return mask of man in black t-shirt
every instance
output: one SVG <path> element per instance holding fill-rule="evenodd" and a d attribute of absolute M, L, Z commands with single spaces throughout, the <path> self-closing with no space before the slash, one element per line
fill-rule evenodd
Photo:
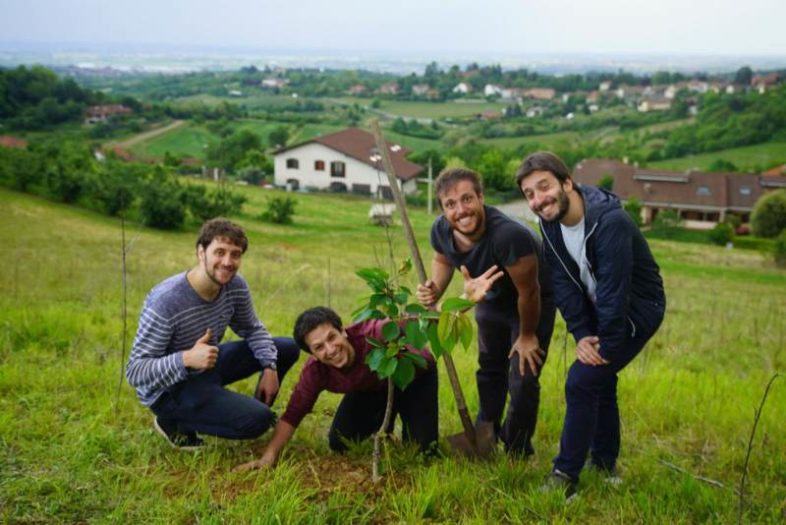
<path fill-rule="evenodd" d="M 492 422 L 508 453 L 529 455 L 534 452 L 531 440 L 536 425 L 539 397 L 538 373 L 544 364 L 553 329 L 555 312 L 548 269 L 543 262 L 542 246 L 536 234 L 526 226 L 508 217 L 498 210 L 484 205 L 482 188 L 478 174 L 468 169 L 455 168 L 444 170 L 435 181 L 436 192 L 442 213 L 432 226 L 431 243 L 435 251 L 432 262 L 431 278 L 417 288 L 418 300 L 425 305 L 434 305 L 445 291 L 456 268 L 472 276 L 478 276 L 496 264 L 505 273 L 476 307 L 479 347 L 479 368 L 476 376 L 480 402 L 478 420 Z M 504 424 L 502 420 L 507 390 L 511 396 Z"/>

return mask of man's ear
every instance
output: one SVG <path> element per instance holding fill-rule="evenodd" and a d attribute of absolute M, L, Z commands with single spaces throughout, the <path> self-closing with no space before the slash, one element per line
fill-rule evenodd
<path fill-rule="evenodd" d="M 205 253 L 205 249 L 200 243 L 197 247 L 196 252 L 197 257 L 200 262 L 204 262 Z"/>
<path fill-rule="evenodd" d="M 562 186 L 563 190 L 567 193 L 573 191 L 574 187 L 574 183 L 572 178 L 567 178 L 566 180 L 562 182 Z"/>

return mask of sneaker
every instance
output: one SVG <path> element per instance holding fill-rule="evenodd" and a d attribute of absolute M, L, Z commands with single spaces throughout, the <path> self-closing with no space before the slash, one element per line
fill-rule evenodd
<path fill-rule="evenodd" d="M 572 479 L 566 474 L 555 468 L 546 478 L 545 482 L 541 487 L 541 492 L 549 492 L 559 490 L 563 492 L 567 503 L 571 501 L 576 497 L 576 492 L 578 483 Z"/>
<path fill-rule="evenodd" d="M 165 438 L 172 448 L 187 451 L 195 451 L 200 449 L 204 444 L 203 440 L 199 438 L 195 432 L 182 433 L 178 431 L 175 425 L 169 425 L 159 420 L 156 416 L 154 419 L 154 428 Z"/>

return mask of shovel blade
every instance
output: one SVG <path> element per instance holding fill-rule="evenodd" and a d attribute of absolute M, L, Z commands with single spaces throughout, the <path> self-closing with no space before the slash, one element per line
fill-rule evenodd
<path fill-rule="evenodd" d="M 493 423 L 481 421 L 474 426 L 475 440 L 474 445 L 464 432 L 457 434 L 448 436 L 447 439 L 451 449 L 468 458 L 473 459 L 487 459 L 493 456 L 496 451 L 496 438 Z"/>

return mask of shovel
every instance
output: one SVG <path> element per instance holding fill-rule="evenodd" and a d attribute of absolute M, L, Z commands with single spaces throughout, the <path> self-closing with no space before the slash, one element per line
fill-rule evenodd
<path fill-rule="evenodd" d="M 448 351 L 442 354 L 453 392 L 464 432 L 446 437 L 452 449 L 469 458 L 488 458 L 496 451 L 496 437 L 493 422 L 478 422 L 477 426 L 473 426 L 468 411 L 463 393 L 452 357 Z M 395 174 L 378 121 L 374 120 L 371 124 L 377 147 L 378 152 L 382 159 L 384 168 L 388 178 L 390 187 L 400 215 L 405 235 L 418 276 L 420 284 L 428 280 L 411 225 L 408 218 L 405 202 L 401 194 Z"/>

